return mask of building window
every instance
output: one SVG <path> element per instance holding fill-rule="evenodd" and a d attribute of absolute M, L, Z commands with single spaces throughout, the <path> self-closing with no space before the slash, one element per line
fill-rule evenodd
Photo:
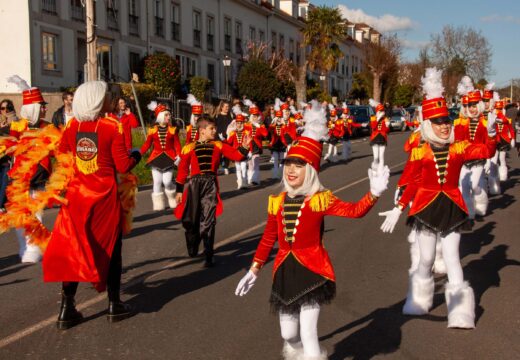
<path fill-rule="evenodd" d="M 72 0 L 70 1 L 71 5 L 71 19 L 77 21 L 84 22 L 85 20 L 85 9 L 82 4 L 82 0 Z"/>
<path fill-rule="evenodd" d="M 276 53 L 277 49 L 277 34 L 276 32 L 272 32 L 271 37 L 271 51 L 272 53 Z"/>
<path fill-rule="evenodd" d="M 171 25 L 172 31 L 172 40 L 179 41 L 180 41 L 180 33 L 181 29 L 180 22 L 180 5 L 176 3 L 172 3 L 171 7 L 172 17 L 172 21 Z"/>
<path fill-rule="evenodd" d="M 129 14 L 129 33 L 130 35 L 139 36 L 139 24 L 138 7 L 138 0 L 129 0 L 128 4 Z"/>
<path fill-rule="evenodd" d="M 163 8 L 164 10 L 163 1 L 161 0 L 155 0 L 154 12 L 155 24 L 155 35 L 159 37 L 164 37 L 164 19 Z"/>
<path fill-rule="evenodd" d="M 225 51 L 231 52 L 232 51 L 231 46 L 231 31 L 232 33 L 231 24 L 231 19 L 227 18 L 224 18 L 224 45 Z"/>
<path fill-rule="evenodd" d="M 180 68 L 181 76 L 184 79 L 188 79 L 191 77 L 196 75 L 196 68 L 197 64 L 195 60 L 187 56 L 181 55 L 176 55 L 176 59 L 178 63 Z"/>
<path fill-rule="evenodd" d="M 210 51 L 214 51 L 215 24 L 215 20 L 213 16 L 208 15 L 207 18 L 207 50 Z"/>
<path fill-rule="evenodd" d="M 236 23 L 235 21 L 235 49 L 237 54 L 243 54 L 242 45 L 242 23 L 237 21 Z"/>
<path fill-rule="evenodd" d="M 43 70 L 49 70 L 53 71 L 58 70 L 57 50 L 58 44 L 58 36 L 54 34 L 46 33 L 42 33 L 42 50 Z"/>
<path fill-rule="evenodd" d="M 251 42 L 255 42 L 256 40 L 256 29 L 254 27 L 250 27 L 249 30 L 249 39 Z"/>
<path fill-rule="evenodd" d="M 112 70 L 112 48 L 110 45 L 102 44 L 97 46 L 97 55 L 98 67 L 99 71 L 98 76 L 100 80 L 109 81 L 113 81 Z"/>
<path fill-rule="evenodd" d="M 261 30 L 259 30 L 259 42 L 261 43 L 265 43 L 265 32 Z"/>
<path fill-rule="evenodd" d="M 118 22 L 117 0 L 113 0 L 111 1 L 107 1 L 107 24 L 109 29 L 113 30 L 117 30 L 119 29 Z"/>
<path fill-rule="evenodd" d="M 291 39 L 289 41 L 289 60 L 292 62 L 294 62 L 295 58 L 294 57 L 294 41 L 295 40 Z"/>
<path fill-rule="evenodd" d="M 216 65 L 209 63 L 207 65 L 207 77 L 210 81 L 210 85 L 211 89 L 215 90 L 215 66 Z"/>
<path fill-rule="evenodd" d="M 285 42 L 284 35 L 280 34 L 279 39 L 279 43 L 278 45 L 279 51 L 283 58 L 285 55 Z"/>
<path fill-rule="evenodd" d="M 132 73 L 140 74 L 142 69 L 141 61 L 141 57 L 140 53 L 130 51 L 129 54 L 129 59 L 130 77 Z"/>
<path fill-rule="evenodd" d="M 42 0 L 41 2 L 41 6 L 42 12 L 49 14 L 57 15 L 57 1 L 55 0 Z"/>
<path fill-rule="evenodd" d="M 193 10 L 193 25 L 192 23 L 193 28 L 193 46 L 199 48 L 201 47 L 201 13 L 198 11 Z"/>

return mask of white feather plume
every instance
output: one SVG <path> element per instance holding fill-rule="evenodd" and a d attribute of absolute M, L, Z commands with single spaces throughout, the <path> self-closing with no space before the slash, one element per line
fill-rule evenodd
<path fill-rule="evenodd" d="M 347 104 L 348 103 L 344 102 L 343 101 L 342 106 L 343 109 L 348 108 Z"/>
<path fill-rule="evenodd" d="M 495 85 L 495 83 L 493 82 L 491 82 L 487 84 L 486 83 L 485 90 L 493 90 L 493 89 Z"/>
<path fill-rule="evenodd" d="M 187 103 L 191 105 L 191 106 L 196 105 L 201 105 L 200 101 L 197 100 L 193 94 L 188 94 L 187 97 Z"/>
<path fill-rule="evenodd" d="M 380 103 L 371 98 L 370 100 L 369 98 L 369 105 L 372 107 L 376 108 Z"/>
<path fill-rule="evenodd" d="M 255 105 L 253 103 L 250 99 L 244 99 L 243 102 L 245 106 L 249 108 Z"/>
<path fill-rule="evenodd" d="M 236 116 L 240 114 L 242 114 L 242 110 L 239 104 L 237 104 L 233 106 L 232 110 L 235 115 Z"/>
<path fill-rule="evenodd" d="M 442 71 L 437 69 L 433 67 L 434 68 L 427 68 L 425 74 L 421 80 L 422 84 L 423 92 L 427 100 L 428 99 L 432 99 L 442 97 L 444 90 L 442 83 Z"/>
<path fill-rule="evenodd" d="M 281 100 L 278 98 L 275 99 L 274 109 L 275 111 L 279 111 L 281 106 Z"/>
<path fill-rule="evenodd" d="M 151 111 L 155 111 L 156 107 L 157 109 L 158 103 L 155 101 L 151 101 L 147 106 L 147 108 Z"/>
<path fill-rule="evenodd" d="M 303 110 L 304 109 L 308 106 L 308 104 L 304 102 L 300 102 L 300 106 Z"/>
<path fill-rule="evenodd" d="M 297 113 L 298 112 L 296 108 L 292 105 L 290 107 L 290 111 L 292 115 L 293 113 L 293 115 Z"/>
<path fill-rule="evenodd" d="M 329 111 L 331 111 L 335 109 L 334 105 L 330 104 L 328 104 Z"/>
<path fill-rule="evenodd" d="M 496 103 L 498 101 L 500 101 L 500 93 L 499 95 L 498 91 L 494 91 L 493 94 L 493 99 L 495 102 Z"/>
<path fill-rule="evenodd" d="M 30 87 L 27 82 L 18 75 L 13 75 L 9 77 L 8 76 L 7 81 L 14 84 L 18 87 L 20 91 L 22 91 L 30 89 Z"/>
<path fill-rule="evenodd" d="M 326 115 L 321 106 L 317 101 L 313 100 L 311 103 L 311 108 L 306 110 L 304 113 L 304 117 L 303 119 L 305 123 L 304 130 L 302 136 L 308 137 L 313 139 L 317 141 L 324 140 L 328 139 L 328 131 Z"/>
<path fill-rule="evenodd" d="M 457 87 L 457 92 L 459 96 L 463 96 L 468 94 L 467 93 L 474 90 L 474 87 L 471 79 L 469 76 L 465 75 L 466 76 L 463 76 L 459 83 Z"/>

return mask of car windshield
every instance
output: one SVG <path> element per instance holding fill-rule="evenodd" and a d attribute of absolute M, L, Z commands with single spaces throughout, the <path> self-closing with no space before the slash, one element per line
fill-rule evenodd
<path fill-rule="evenodd" d="M 392 112 L 392 116 L 395 117 L 399 117 L 403 116 L 402 112 L 399 110 L 393 110 Z"/>
<path fill-rule="evenodd" d="M 368 116 L 368 109 L 364 108 L 355 108 L 353 109 L 352 110 L 352 115 L 355 116 Z"/>

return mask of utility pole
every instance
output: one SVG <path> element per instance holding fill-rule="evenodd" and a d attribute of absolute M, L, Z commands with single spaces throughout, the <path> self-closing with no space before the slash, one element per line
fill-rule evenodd
<path fill-rule="evenodd" d="M 510 95 L 511 102 L 513 102 L 513 79 L 511 79 L 511 82 Z"/>
<path fill-rule="evenodd" d="M 97 48 L 97 40 L 95 32 L 95 28 L 94 17 L 95 11 L 94 7 L 95 5 L 94 0 L 85 0 L 86 16 L 86 34 L 87 56 L 87 81 L 99 80 L 98 79 Z"/>

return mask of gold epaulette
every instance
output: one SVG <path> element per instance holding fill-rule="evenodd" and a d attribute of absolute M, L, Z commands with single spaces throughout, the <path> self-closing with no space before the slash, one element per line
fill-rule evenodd
<path fill-rule="evenodd" d="M 410 157 L 410 161 L 414 161 L 421 160 L 424 156 L 425 152 L 425 148 L 424 145 L 420 145 L 412 149 Z"/>
<path fill-rule="evenodd" d="M 313 195 L 309 201 L 309 205 L 312 211 L 317 212 L 321 212 L 327 210 L 334 199 L 335 198 L 331 191 L 330 190 L 326 190 L 326 191 L 319 192 Z"/>
<path fill-rule="evenodd" d="M 157 126 L 155 126 L 151 128 L 148 131 L 148 135 L 152 135 L 156 133 L 158 130 Z"/>
<path fill-rule="evenodd" d="M 466 148 L 470 145 L 469 141 L 465 140 L 461 141 L 458 141 L 454 143 L 450 146 L 450 148 L 453 152 L 457 154 L 461 154 L 465 152 Z"/>
<path fill-rule="evenodd" d="M 28 127 L 28 122 L 27 120 L 22 118 L 16 121 L 11 122 L 10 129 L 11 130 L 17 132 L 21 132 L 25 131 Z"/>
<path fill-rule="evenodd" d="M 177 129 L 176 127 L 170 126 L 168 130 L 171 135 L 174 135 L 176 133 Z"/>
<path fill-rule="evenodd" d="M 120 122 L 115 118 L 108 116 L 107 116 L 104 118 L 113 122 L 115 122 L 118 127 L 118 132 L 121 134 L 123 134 L 123 128 L 121 122 Z"/>
<path fill-rule="evenodd" d="M 220 141 L 214 141 L 214 146 L 218 148 L 218 149 L 222 149 L 223 143 Z"/>
<path fill-rule="evenodd" d="M 486 128 L 487 126 L 487 119 L 485 118 L 482 119 L 482 123 Z"/>
<path fill-rule="evenodd" d="M 192 151 L 195 147 L 196 143 L 194 142 L 190 142 L 192 143 L 187 144 L 183 147 L 181 152 L 183 155 L 187 154 Z"/>
<path fill-rule="evenodd" d="M 268 205 L 268 214 L 271 215 L 276 215 L 278 212 L 285 196 L 285 195 L 284 191 L 278 195 L 271 195 L 269 196 Z"/>

